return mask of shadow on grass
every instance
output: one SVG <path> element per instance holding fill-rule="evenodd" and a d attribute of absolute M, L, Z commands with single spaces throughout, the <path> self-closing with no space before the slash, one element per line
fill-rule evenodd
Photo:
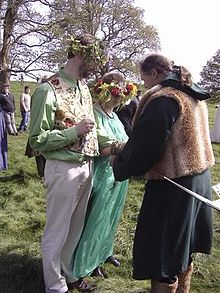
<path fill-rule="evenodd" d="M 44 293 L 43 273 L 41 259 L 37 258 L 33 258 L 27 255 L 9 254 L 0 254 L 0 292 L 3 293 Z"/>
<path fill-rule="evenodd" d="M 23 183 L 25 180 L 25 179 L 24 175 L 20 174 L 13 174 L 15 175 L 0 176 L 0 181 L 3 182 L 11 182 L 11 181 L 15 182 L 19 182 Z"/>
<path fill-rule="evenodd" d="M 36 178 L 40 180 L 40 178 L 36 173 L 32 173 L 24 172 L 21 170 L 19 173 L 11 175 L 0 176 L 0 182 L 10 182 L 23 183 L 27 183 L 29 179 L 36 179 Z"/>

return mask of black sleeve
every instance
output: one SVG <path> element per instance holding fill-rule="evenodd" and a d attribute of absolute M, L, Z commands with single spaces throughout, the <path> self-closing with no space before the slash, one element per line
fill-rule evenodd
<path fill-rule="evenodd" d="M 162 153 L 167 140 L 172 130 L 172 127 L 178 116 L 179 110 L 178 103 L 174 99 L 165 97 L 159 97 L 148 104 L 133 130 L 129 139 L 121 153 L 116 158 L 113 167 L 115 177 L 117 181 L 122 181 L 132 176 L 139 176 L 145 173 L 158 161 Z"/>
<path fill-rule="evenodd" d="M 12 96 L 13 103 L 14 109 L 15 112 L 15 99 L 13 95 Z"/>
<path fill-rule="evenodd" d="M 5 95 L 1 95 L 2 99 L 1 97 L 2 101 L 2 106 L 3 110 L 7 110 L 6 107 L 7 109 L 6 104 L 6 102 Z"/>

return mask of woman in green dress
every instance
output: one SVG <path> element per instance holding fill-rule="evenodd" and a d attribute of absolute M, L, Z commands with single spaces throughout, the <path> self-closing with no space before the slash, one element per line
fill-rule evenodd
<path fill-rule="evenodd" d="M 87 213 L 86 221 L 83 232 L 73 259 L 73 277 L 80 278 L 89 275 L 110 257 L 113 255 L 113 242 L 117 227 L 123 210 L 128 188 L 128 180 L 120 182 L 115 180 L 111 164 L 111 158 L 119 152 L 123 145 L 127 140 L 127 136 L 123 125 L 117 116 L 113 111 L 114 107 L 118 107 L 133 95 L 135 96 L 136 87 L 130 83 L 126 85 L 124 78 L 120 73 L 114 72 L 109 72 L 103 76 L 103 79 L 96 84 L 93 88 L 95 102 L 94 105 L 94 111 L 96 120 L 98 137 L 100 148 L 100 156 L 95 158 L 94 169 L 94 176 L 93 189 Z"/>

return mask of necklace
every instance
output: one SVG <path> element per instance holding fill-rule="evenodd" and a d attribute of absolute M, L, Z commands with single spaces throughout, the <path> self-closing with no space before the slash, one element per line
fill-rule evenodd
<path fill-rule="evenodd" d="M 101 107 L 101 108 L 106 115 L 111 119 L 113 119 L 114 118 L 112 114 L 113 113 L 108 113 L 104 108 L 102 104 Z"/>

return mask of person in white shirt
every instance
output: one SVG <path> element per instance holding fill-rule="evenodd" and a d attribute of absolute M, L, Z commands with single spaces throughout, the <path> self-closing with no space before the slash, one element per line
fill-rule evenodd
<path fill-rule="evenodd" d="M 20 123 L 19 129 L 18 130 L 19 132 L 26 131 L 27 129 L 27 125 L 29 121 L 30 113 L 30 103 L 31 99 L 30 92 L 30 87 L 25 85 L 23 93 L 21 94 L 20 101 L 20 108 L 22 119 Z"/>

